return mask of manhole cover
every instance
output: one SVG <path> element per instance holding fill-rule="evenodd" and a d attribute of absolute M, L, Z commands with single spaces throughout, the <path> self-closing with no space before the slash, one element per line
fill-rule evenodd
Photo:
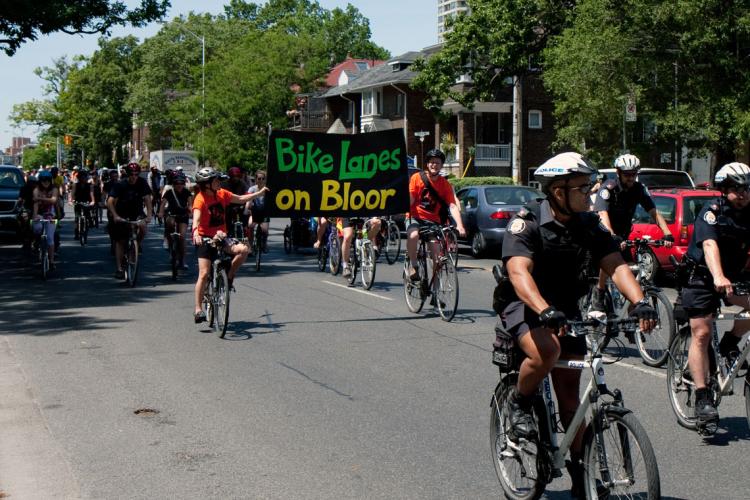
<path fill-rule="evenodd" d="M 142 408 L 134 411 L 134 414 L 141 416 L 147 417 L 149 416 L 153 416 L 159 413 L 159 411 L 154 409 L 146 408 Z"/>

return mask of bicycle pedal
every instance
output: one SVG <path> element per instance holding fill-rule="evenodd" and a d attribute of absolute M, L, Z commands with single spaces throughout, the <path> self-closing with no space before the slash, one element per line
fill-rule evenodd
<path fill-rule="evenodd" d="M 717 432 L 718 428 L 718 419 L 707 421 L 705 422 L 697 421 L 696 429 L 699 435 L 704 436 L 712 436 Z"/>

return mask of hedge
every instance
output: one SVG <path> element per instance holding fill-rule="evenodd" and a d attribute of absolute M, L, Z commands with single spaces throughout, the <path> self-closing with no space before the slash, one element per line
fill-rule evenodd
<path fill-rule="evenodd" d="M 456 190 L 467 186 L 480 185 L 514 185 L 513 178 L 496 176 L 492 176 L 490 177 L 475 177 L 453 178 L 449 178 L 449 181 Z"/>

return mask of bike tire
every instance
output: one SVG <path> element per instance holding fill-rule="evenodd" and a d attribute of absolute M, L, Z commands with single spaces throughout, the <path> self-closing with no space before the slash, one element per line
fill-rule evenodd
<path fill-rule="evenodd" d="M 256 272 L 260 271 L 261 266 L 262 252 L 262 231 L 259 224 L 255 229 L 254 239 L 255 255 L 255 270 Z"/>
<path fill-rule="evenodd" d="M 409 311 L 413 313 L 419 313 L 422 309 L 427 296 L 423 291 L 422 279 L 419 283 L 412 283 L 409 277 L 409 266 L 408 259 L 405 259 L 404 263 L 403 276 L 405 300 Z M 424 276 L 425 271 L 422 259 L 418 259 L 418 270 L 420 277 Z"/>
<path fill-rule="evenodd" d="M 458 249 L 458 241 L 456 231 L 452 227 L 447 231 L 445 233 L 446 247 L 449 255 L 453 261 L 453 265 L 457 268 L 459 256 Z"/>
<path fill-rule="evenodd" d="M 204 294 L 203 303 L 203 307 L 206 314 L 207 321 L 209 328 L 213 328 L 214 326 L 215 311 L 214 304 L 214 289 L 213 280 L 209 278 Z"/>
<path fill-rule="evenodd" d="M 317 251 L 317 262 L 319 271 L 324 272 L 328 264 L 328 249 L 326 244 L 321 244 Z"/>
<path fill-rule="evenodd" d="M 370 290 L 374 282 L 376 271 L 376 258 L 373 245 L 369 241 L 363 242 L 362 249 L 361 275 L 362 285 L 365 290 Z"/>
<path fill-rule="evenodd" d="M 176 281 L 178 276 L 179 265 L 178 248 L 179 244 L 174 235 L 171 236 L 170 251 L 170 260 L 172 276 L 172 279 Z"/>
<path fill-rule="evenodd" d="M 439 269 L 436 276 L 436 291 L 435 295 L 437 308 L 442 320 L 448 322 L 452 320 L 456 314 L 459 297 L 459 285 L 457 271 L 451 258 L 447 258 L 439 264 Z"/>
<path fill-rule="evenodd" d="M 88 233 L 89 225 L 88 223 L 84 218 L 83 227 L 80 233 L 79 232 L 81 246 L 86 246 L 87 244 Z"/>
<path fill-rule="evenodd" d="M 79 242 L 82 247 L 86 244 L 84 240 L 83 234 L 85 229 L 85 219 L 82 215 L 78 217 L 77 226 L 77 230 Z"/>
<path fill-rule="evenodd" d="M 351 271 L 350 275 L 347 279 L 347 281 L 350 286 L 355 284 L 356 280 L 357 273 L 359 270 L 359 262 L 358 253 L 359 251 L 356 247 L 356 237 L 352 242 L 349 255 L 348 264 Z"/>
<path fill-rule="evenodd" d="M 688 352 L 691 339 L 689 326 L 685 325 L 675 337 L 670 347 L 667 363 L 667 387 L 670 404 L 679 425 L 688 429 L 695 430 L 698 425 L 694 415 L 695 401 L 695 392 L 694 385 L 688 371 Z"/>
<path fill-rule="evenodd" d="M 135 287 L 139 268 L 139 258 L 138 245 L 136 241 L 131 240 L 128 245 L 126 257 L 126 281 L 129 287 Z"/>
<path fill-rule="evenodd" d="M 226 333 L 228 323 L 229 313 L 230 293 L 226 271 L 222 268 L 217 271 L 215 276 L 214 295 L 213 294 L 214 301 L 215 317 L 214 330 L 220 338 L 224 338 Z"/>
<path fill-rule="evenodd" d="M 675 324 L 673 307 L 671 302 L 661 290 L 655 290 L 651 289 L 646 291 L 646 297 L 649 301 L 650 305 L 657 311 L 658 317 L 657 326 L 648 334 L 636 330 L 636 344 L 640 355 L 644 364 L 653 367 L 659 367 L 666 363 L 669 353 L 669 347 L 675 334 Z"/>
<path fill-rule="evenodd" d="M 401 238 L 400 231 L 397 224 L 393 221 L 389 221 L 387 227 L 385 249 L 386 259 L 389 265 L 393 264 L 398 261 L 401 250 Z"/>
<path fill-rule="evenodd" d="M 589 426 L 584 437 L 584 482 L 587 498 L 633 498 L 660 499 L 660 480 L 657 462 L 652 445 L 645 430 L 632 412 L 620 409 L 605 409 L 608 425 L 602 431 L 601 450 L 597 445 L 593 428 Z M 611 479 L 613 483 L 609 488 L 601 476 L 603 464 L 599 462 L 600 454 L 604 454 Z M 607 488 L 607 494 L 601 495 L 601 487 Z"/>
<path fill-rule="evenodd" d="M 336 275 L 339 273 L 341 266 L 341 241 L 337 235 L 333 235 L 329 240 L 329 251 L 328 249 L 329 268 L 332 275 Z"/>
<path fill-rule="evenodd" d="M 39 245 L 41 267 L 42 269 L 42 279 L 46 281 L 49 271 L 49 257 L 48 246 L 46 243 L 46 235 L 43 233 L 42 238 L 45 243 Z"/>
<path fill-rule="evenodd" d="M 286 254 L 290 254 L 292 250 L 291 230 L 290 226 L 286 226 L 284 230 L 283 236 L 284 250 Z"/>
<path fill-rule="evenodd" d="M 750 371 L 748 371 L 745 376 L 744 391 L 745 402 L 746 414 L 748 429 L 750 429 Z"/>
<path fill-rule="evenodd" d="M 510 424 L 505 407 L 505 401 L 514 385 L 512 376 L 507 383 L 499 384 L 491 402 L 490 433 L 491 454 L 496 473 L 506 498 L 517 500 L 525 500 L 538 499 L 543 494 L 546 485 L 536 463 L 534 465 L 536 470 L 530 477 L 525 469 L 524 458 L 521 453 L 508 445 L 507 430 Z"/>

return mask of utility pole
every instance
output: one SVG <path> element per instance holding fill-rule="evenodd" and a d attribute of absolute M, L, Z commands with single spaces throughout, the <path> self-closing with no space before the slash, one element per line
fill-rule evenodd
<path fill-rule="evenodd" d="M 430 135 L 430 131 L 419 131 L 414 133 L 415 136 L 419 138 L 420 142 L 421 155 L 419 159 L 418 165 L 421 169 L 423 167 L 422 162 L 423 162 L 424 154 L 424 139 L 425 137 Z"/>

